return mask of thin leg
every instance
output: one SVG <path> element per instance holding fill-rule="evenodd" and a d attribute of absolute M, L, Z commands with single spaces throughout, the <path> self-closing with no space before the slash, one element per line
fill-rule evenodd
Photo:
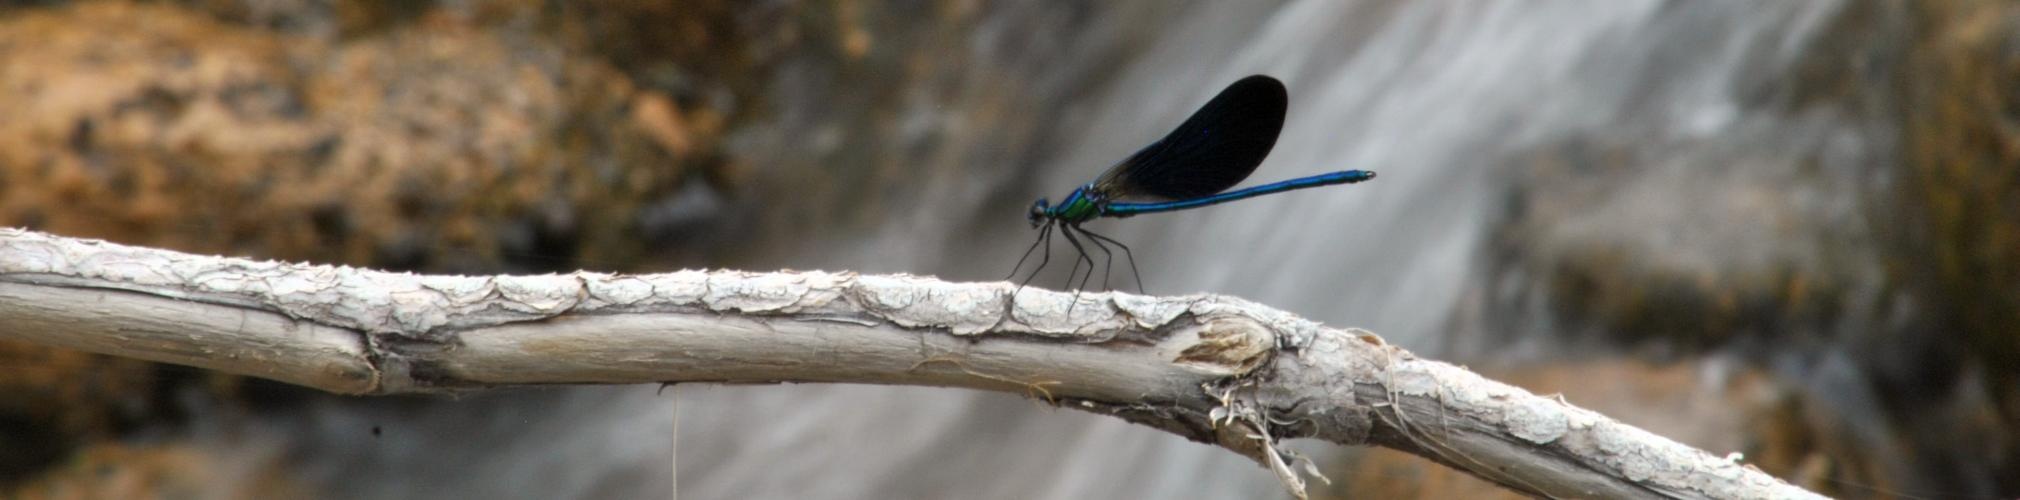
<path fill-rule="evenodd" d="M 1050 233 L 1051 225 L 1047 224 L 1041 228 L 1041 233 L 1039 237 L 1034 239 L 1033 243 L 1021 257 L 1012 271 L 1005 279 L 1006 281 L 1013 278 L 1017 272 L 1028 259 L 1028 258 L 1038 247 L 1041 243 L 1045 243 L 1048 239 Z M 1041 263 L 1041 269 L 1043 264 Z"/>
<path fill-rule="evenodd" d="M 1134 260 L 1133 254 L 1128 246 L 1114 239 L 1087 230 L 1081 229 L 1082 234 L 1093 240 L 1104 242 L 1120 247 L 1124 251 L 1126 259 L 1129 263 L 1138 286 L 1138 294 L 1146 293 L 1141 278 L 1140 273 Z"/>
<path fill-rule="evenodd" d="M 1073 285 L 1072 278 L 1077 275 L 1077 270 L 1080 263 L 1086 263 L 1089 269 L 1088 274 L 1083 280 L 1083 282 L 1091 278 L 1096 265 L 1094 261 L 1085 249 L 1085 247 L 1079 239 L 1075 237 L 1075 228 L 1071 226 L 1063 226 L 1060 232 L 1076 250 L 1079 254 L 1075 264 L 1074 272 L 1070 273 L 1067 282 L 1067 286 L 1072 287 Z"/>
<path fill-rule="evenodd" d="M 1079 241 L 1075 236 L 1071 227 L 1062 227 L 1060 232 L 1067 240 L 1079 252 L 1079 259 L 1076 261 L 1074 269 L 1077 270 L 1081 262 L 1087 263 L 1089 268 L 1088 275 L 1090 279 L 1093 272 L 1094 262 Z M 1078 298 L 1082 290 L 1076 287 L 1073 299 L 1073 305 L 1077 305 Z M 1068 285 L 1071 286 L 1072 282 L 1073 273 L 1069 272 Z M 1071 317 L 1072 305 L 1069 305 L 1068 316 Z"/>
<path fill-rule="evenodd" d="M 1041 227 L 1041 235 L 1038 242 L 1034 244 L 1034 248 L 1041 245 L 1045 248 L 1040 261 L 1030 274 L 1019 285 L 1017 289 L 1013 294 L 1013 302 L 1015 297 L 1029 282 L 1033 280 L 1036 276 L 1049 262 L 1051 233 L 1054 228 L 1052 224 L 1047 224 Z M 1013 277 L 1016 270 L 1017 269 L 1013 269 Z M 1021 267 L 1021 258 L 1020 263 L 1019 267 Z"/>
<path fill-rule="evenodd" d="M 1110 276 L 1112 269 L 1113 253 L 1102 241 L 1104 238 L 1094 234 L 1090 231 L 1079 227 L 1074 227 L 1081 235 L 1089 238 L 1088 242 L 1104 253 L 1105 261 L 1103 267 L 1103 290 L 1112 290 L 1110 283 Z M 1091 270 L 1089 276 L 1091 278 Z"/>
<path fill-rule="evenodd" d="M 1062 289 L 1076 289 L 1074 286 L 1074 279 L 1079 276 L 1079 271 L 1082 261 L 1087 259 L 1075 258 L 1073 265 L 1069 270 L 1069 274 L 1062 285 Z M 1068 228 L 1062 227 L 1060 232 L 1078 252 L 1084 255 L 1084 250 Z M 1091 274 L 1092 270 L 1090 265 L 1089 273 Z"/>

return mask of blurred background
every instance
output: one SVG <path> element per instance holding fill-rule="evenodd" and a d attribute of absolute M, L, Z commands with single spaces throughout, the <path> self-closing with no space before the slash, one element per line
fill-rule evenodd
<path fill-rule="evenodd" d="M 1857 498 L 2012 498 L 2020 493 L 2020 2 L 1971 0 L 1745 2 L 1667 1 L 919 2 L 189 0 L 134 2 L 0 1 L 0 224 L 196 252 L 444 273 L 816 268 L 998 281 L 1031 240 L 1022 210 L 1035 197 L 1057 197 L 1170 129 L 1227 83 L 1257 72 L 1284 80 L 1293 102 L 1282 138 L 1250 184 L 1352 167 L 1380 171 L 1380 180 L 1088 226 L 1132 245 L 1151 294 L 1233 293 L 1340 327 L 1366 327 L 1407 348 L 1582 405 L 1834 496 Z M 1217 448 L 1008 395 L 925 388 L 786 385 L 513 389 L 439 397 L 343 398 L 269 382 L 15 343 L 0 343 L 0 498 L 671 498 L 693 498 L 1287 498 L 1266 470 Z M 1330 498 L 1435 498 L 1497 495 L 1493 487 L 1405 454 L 1306 443 L 1334 482 L 1316 492 Z"/>

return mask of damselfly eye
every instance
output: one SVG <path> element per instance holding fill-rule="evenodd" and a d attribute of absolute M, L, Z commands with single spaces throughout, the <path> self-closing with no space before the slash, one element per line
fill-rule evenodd
<path fill-rule="evenodd" d="M 1032 204 L 1027 215 L 1028 220 L 1034 228 L 1040 226 L 1046 217 L 1046 213 L 1049 209 L 1049 201 L 1044 198 L 1040 198 Z"/>

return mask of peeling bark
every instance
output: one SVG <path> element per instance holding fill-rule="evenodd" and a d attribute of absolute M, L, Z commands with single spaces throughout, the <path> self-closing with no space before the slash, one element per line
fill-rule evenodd
<path fill-rule="evenodd" d="M 820 272 L 686 271 L 644 275 L 589 273 L 537 276 L 433 276 L 193 255 L 0 228 L 0 337 L 267 378 L 344 394 L 437 392 L 523 384 L 612 384 L 670 382 L 829 382 L 946 386 L 1020 393 L 1072 408 L 1112 415 L 1246 455 L 1271 470 L 1300 498 L 1309 463 L 1278 446 L 1285 438 L 1315 438 L 1346 445 L 1372 444 L 1407 451 L 1528 494 L 1550 497 L 1659 498 L 1791 498 L 1816 497 L 1753 468 L 1688 447 L 1551 398 L 1540 397 L 1445 363 L 1421 359 L 1365 331 L 1333 329 L 1262 305 L 1224 296 L 1149 297 L 1117 293 L 1064 293 L 993 283 L 950 283 L 927 277 Z"/>

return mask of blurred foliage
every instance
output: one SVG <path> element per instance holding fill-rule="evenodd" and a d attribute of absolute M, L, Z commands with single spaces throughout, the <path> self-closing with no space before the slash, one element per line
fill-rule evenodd
<path fill-rule="evenodd" d="M 637 2 L 627 11 L 600 11 L 640 32 L 662 20 L 636 18 L 640 12 L 675 17 L 669 39 L 614 49 L 630 61 L 664 61 L 700 75 L 642 86 L 626 71 L 591 50 L 599 44 L 554 33 L 621 38 L 627 34 L 561 17 L 540 2 L 486 2 L 467 9 L 439 9 L 427 2 L 267 2 L 193 1 L 180 3 L 64 2 L 0 5 L 0 121 L 0 224 L 188 251 L 426 271 L 484 273 L 706 264 L 727 247 L 722 231 L 708 230 L 721 211 L 687 202 L 697 194 L 732 189 L 720 140 L 734 98 L 700 98 L 727 92 L 714 75 L 744 75 L 741 65 L 714 63 L 700 45 L 728 46 L 709 30 L 728 11 L 664 11 L 663 2 Z M 242 399 L 241 379 L 39 346 L 0 343 L 0 485 L 71 458 L 93 463 L 88 472 L 126 461 L 145 470 L 161 452 L 91 452 L 146 424 L 175 423 L 192 393 L 223 401 Z M 21 492 L 60 498 L 112 491 L 74 488 L 88 473 L 45 481 Z M 254 394 L 297 398 L 306 393 L 256 382 Z M 194 474 L 196 469 L 162 468 L 148 474 Z M 654 51 L 679 52 L 679 58 L 656 57 Z"/>
<path fill-rule="evenodd" d="M 629 1 L 334 2 L 319 0 L 188 0 L 163 2 L 0 2 L 0 110 L 0 224 L 196 252 L 447 273 L 547 272 L 587 268 L 618 271 L 725 265 L 756 260 L 749 250 L 845 219 L 873 221 L 849 187 L 907 174 L 894 157 L 875 166 L 812 156 L 759 179 L 729 154 L 730 130 L 765 114 L 775 68 L 790 58 L 837 73 L 870 62 L 879 74 L 940 57 L 876 58 L 864 17 L 878 15 L 893 32 L 936 32 L 943 43 L 914 45 L 930 53 L 962 50 L 958 24 L 923 23 L 865 4 Z M 188 405 L 285 404 L 313 393 L 274 384 L 39 346 L 0 342 L 0 391 L 0 454 L 0 488 L 67 460 L 89 462 L 93 472 L 130 459 L 143 476 L 206 473 L 196 468 L 153 468 L 154 457 L 209 457 L 185 450 L 98 453 L 140 424 L 174 424 Z M 894 116 L 861 112 L 899 99 L 892 81 L 858 80 L 851 103 L 820 108 L 854 122 L 848 133 L 894 134 Z M 23 494 L 65 496 L 77 483 L 74 467 L 22 487 Z M 933 19 L 973 20 L 971 6 Z M 765 211 L 744 210 L 753 198 L 771 201 Z M 913 77 L 929 78 L 928 67 L 914 66 Z M 185 484 L 171 477 L 140 484 Z M 853 185 L 823 179 L 868 179 Z"/>
<path fill-rule="evenodd" d="M 156 412 L 157 374 L 150 363 L 14 342 L 0 342 L 0 369 L 0 431 L 0 472 L 0 484 L 26 479 L 27 474 L 68 454 L 77 442 L 107 437 Z"/>
<path fill-rule="evenodd" d="M 2020 5 L 2010 2 L 1958 0 L 1910 3 L 1856 2 L 1823 21 L 1830 24 L 1786 73 L 1737 87 L 1747 111 L 1731 132 L 1669 145 L 1661 132 L 1611 130 L 1547 145 L 1518 177 L 1493 248 L 1497 287 L 1534 287 L 1511 294 L 1493 318 L 1529 318 L 1558 344 L 1623 347 L 1649 358 L 1677 360 L 1731 356 L 1776 369 L 1774 375 L 1800 393 L 1758 411 L 1775 424 L 1752 429 L 1769 445 L 1748 452 L 1763 469 L 1787 476 L 1822 469 L 1830 480 L 1810 486 L 1835 494 L 1864 497 L 1940 492 L 1963 495 L 2020 489 L 2020 326 L 2020 101 Z"/>
<path fill-rule="evenodd" d="M 1740 72 L 1730 81 L 1744 110 L 1717 135 L 1605 128 L 1544 144 L 1515 178 L 1490 258 L 1510 285 L 1538 286 L 1518 299 L 1540 301 L 1513 307 L 1544 309 L 1568 322 L 1550 333 L 1563 336 L 1603 335 L 1608 342 L 1662 357 L 1687 356 L 1737 346 L 1797 342 L 1809 345 L 1857 340 L 1838 324 L 1854 310 L 1871 307 L 1869 296 L 1889 286 L 1882 275 L 1862 272 L 1877 265 L 1867 206 L 1886 204 L 1870 173 L 1893 170 L 1882 161 L 1832 159 L 1847 140 L 1883 145 L 1897 133 L 1882 106 L 1890 100 L 1902 10 L 1868 2 L 1833 12 L 1807 47 L 1791 51 L 1802 58 L 1773 75 Z M 1773 53 L 1783 41 L 1755 39 L 1751 52 Z M 1861 146 L 1862 155 L 1885 156 L 1883 146 Z"/>
<path fill-rule="evenodd" d="M 66 500 L 70 499 L 147 498 L 271 499 L 276 498 L 314 498 L 311 489 L 294 482 L 269 459 L 273 453 L 244 449 L 220 450 L 199 448 L 178 444 L 124 444 L 116 442 L 100 442 L 81 449 L 33 481 L 20 486 L 7 498 L 22 500 Z"/>
<path fill-rule="evenodd" d="M 1922 11 L 1911 48 L 1911 67 L 1904 74 L 1904 145 L 1903 196 L 1909 201 L 1902 229 L 1903 255 L 1894 272 L 1929 289 L 1940 316 L 1948 319 L 1955 330 L 1938 333 L 1954 336 L 1990 375 L 2006 422 L 2020 422 L 2020 5 L 1998 1 L 1943 0 L 1912 4 Z"/>
<path fill-rule="evenodd" d="M 1918 14 L 1901 87 L 1904 168 L 1900 174 L 1903 209 L 1898 216 L 1897 258 L 1891 265 L 1892 273 L 1920 290 L 1940 324 L 1926 333 L 1964 353 L 1963 362 L 1949 368 L 1963 371 L 1963 380 L 1948 391 L 1958 399 L 1957 408 L 1932 408 L 1913 397 L 1899 407 L 1905 425 L 1922 431 L 1908 440 L 1930 448 L 1955 450 L 1962 465 L 1994 471 L 1998 492 L 2020 491 L 2020 397 L 2020 3 L 1982 0 L 1944 0 L 1912 3 Z M 1927 387 L 1905 386 L 1892 389 L 1914 395 L 1933 392 Z"/>
<path fill-rule="evenodd" d="M 0 47 L 12 47 L 0 70 L 0 83 L 17 90 L 0 95 L 0 108 L 25 111 L 0 125 L 0 179 L 0 221 L 61 233 L 204 252 L 444 272 L 545 271 L 579 267 L 628 268 L 646 256 L 689 247 L 672 244 L 694 228 L 668 227 L 654 211 L 670 203 L 691 172 L 719 169 L 723 163 L 714 146 L 721 120 L 712 113 L 686 113 L 665 94 L 640 89 L 618 70 L 539 39 L 509 37 L 478 29 L 445 14 L 367 37 L 338 42 L 248 30 L 165 5 L 95 3 L 20 14 L 0 30 Z"/>

